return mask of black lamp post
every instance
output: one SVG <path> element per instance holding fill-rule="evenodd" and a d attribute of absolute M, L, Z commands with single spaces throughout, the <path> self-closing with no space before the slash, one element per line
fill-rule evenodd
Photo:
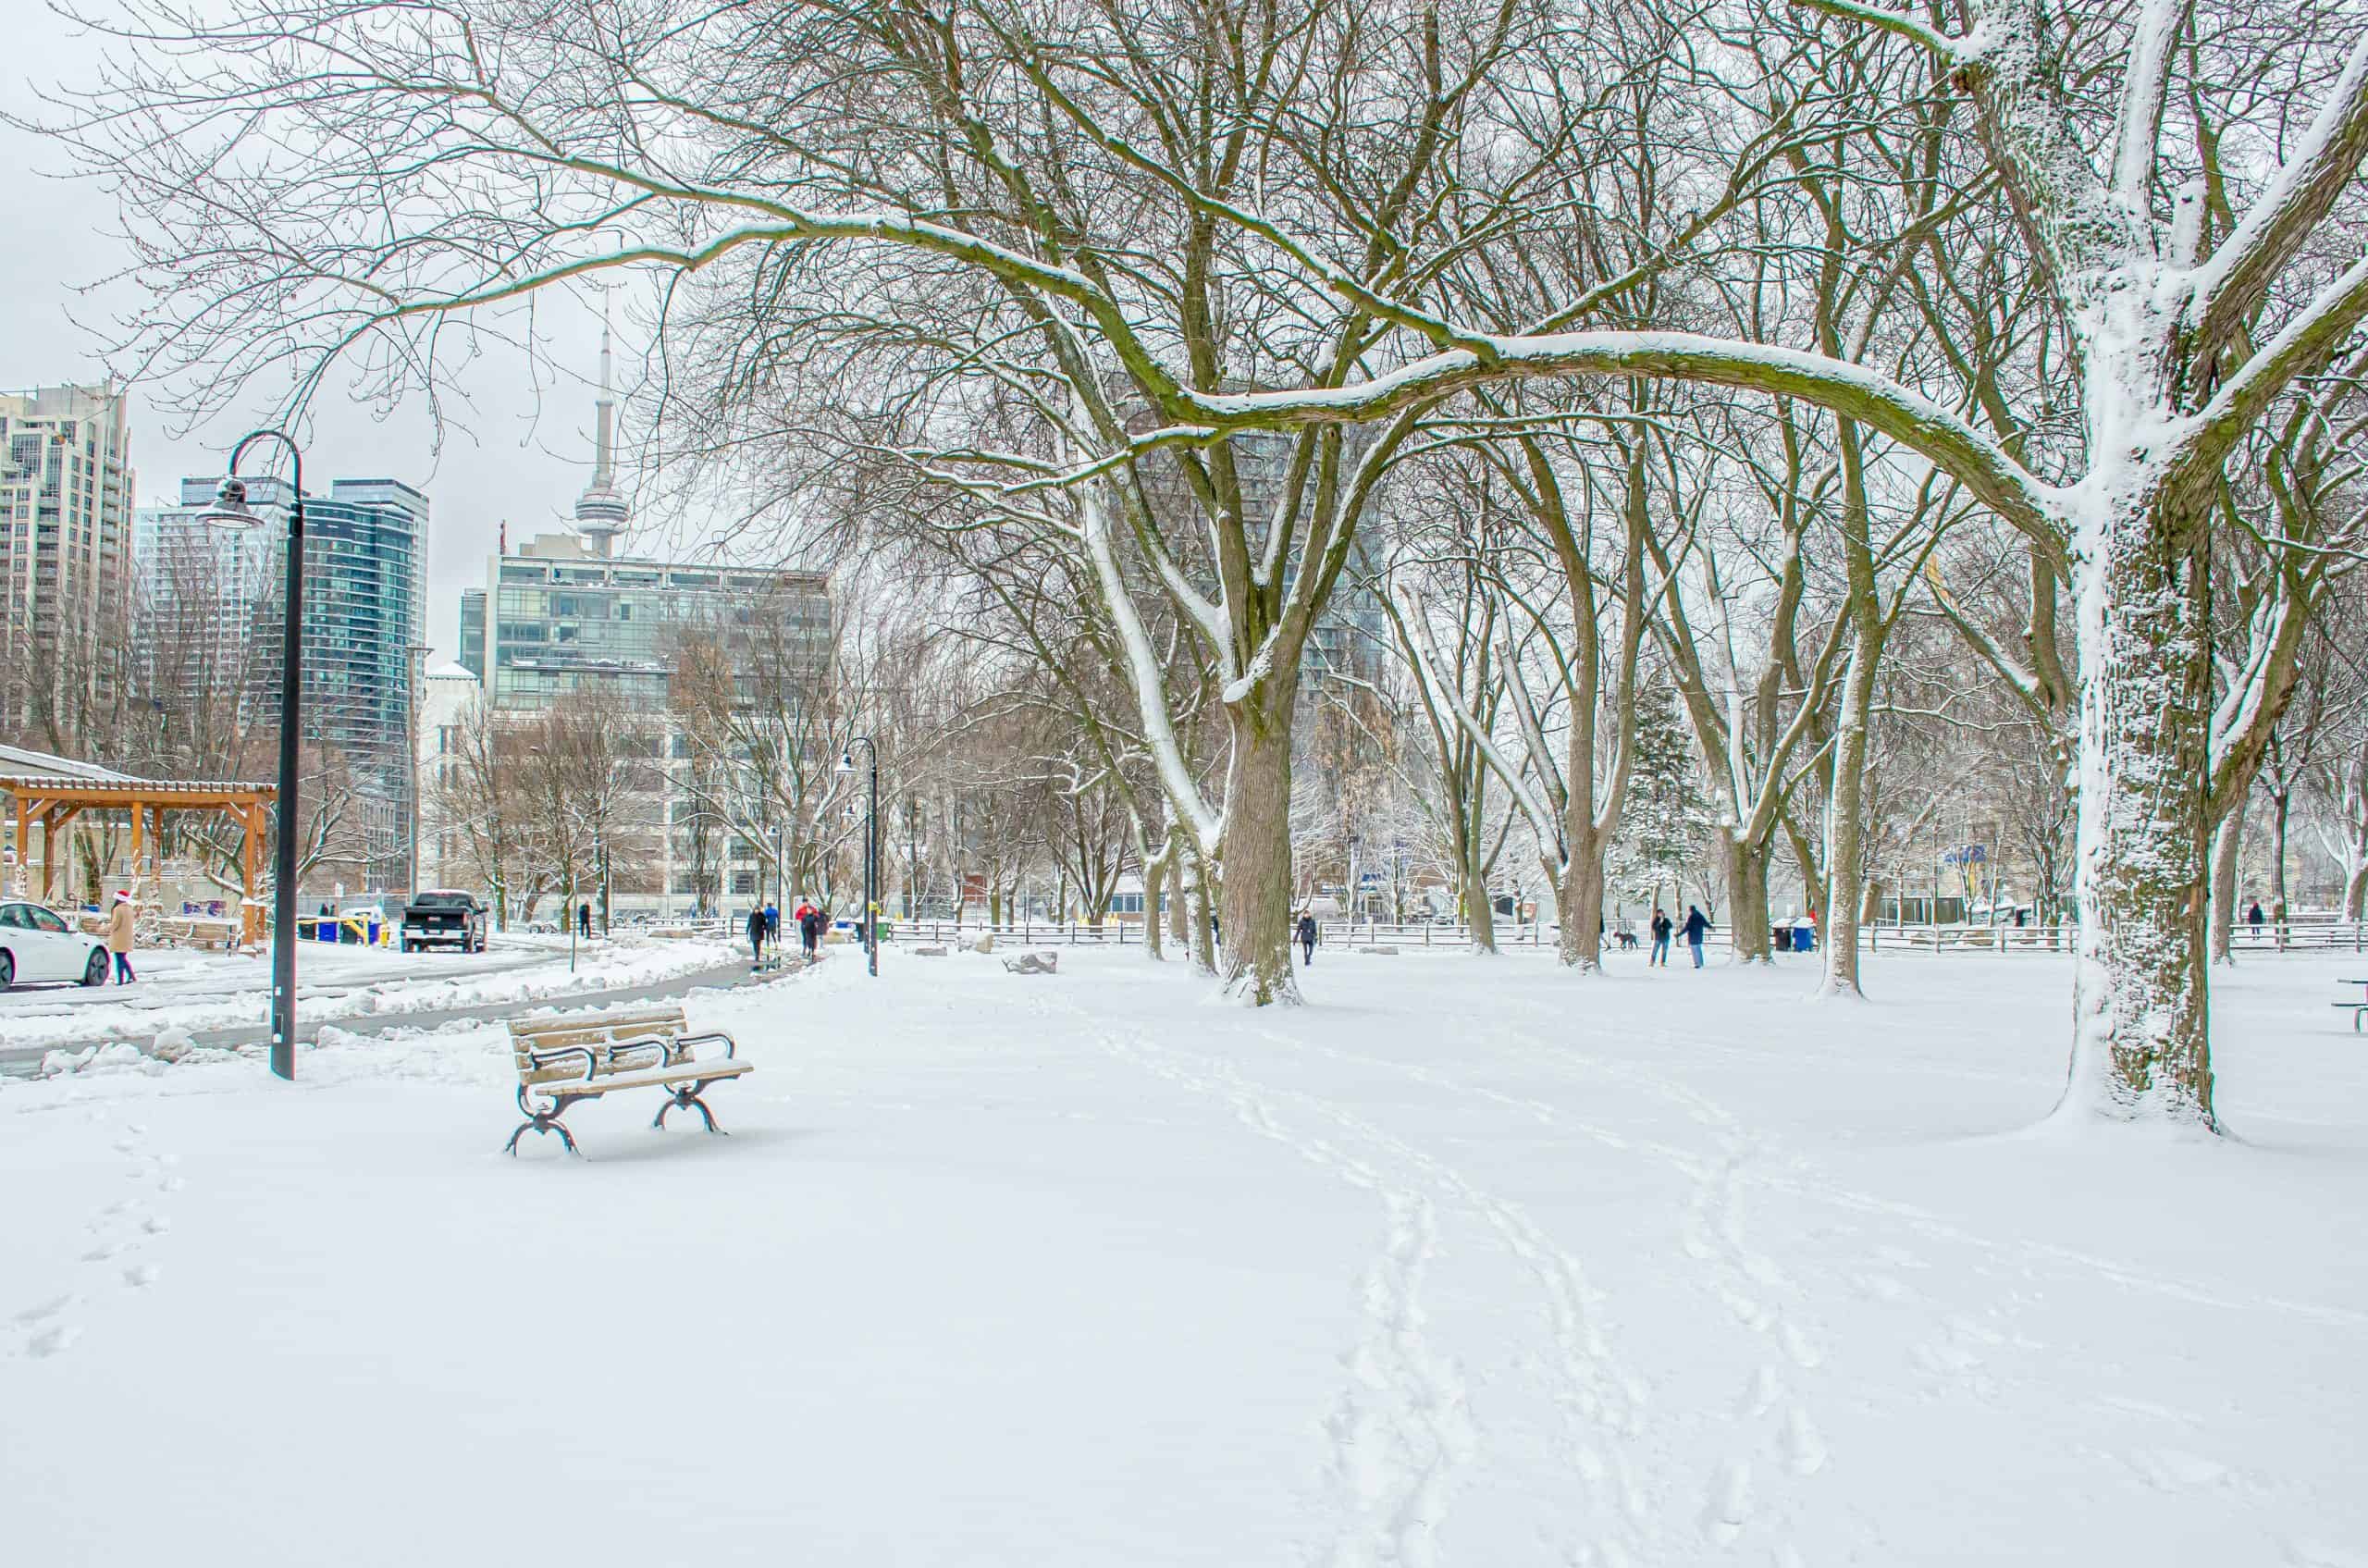
<path fill-rule="evenodd" d="M 869 798 L 866 823 L 864 862 L 864 931 L 868 955 L 868 970 L 875 978 L 878 973 L 878 943 L 875 902 L 878 836 L 878 767 L 876 744 L 867 735 L 856 735 L 835 769 L 840 774 L 851 774 L 856 771 L 851 750 L 855 744 L 866 747 L 869 763 Z"/>
<path fill-rule="evenodd" d="M 1343 890 L 1344 916 L 1352 926 L 1362 909 L 1361 889 L 1358 871 L 1358 853 L 1360 846 L 1360 835 L 1351 833 L 1346 835 L 1347 858 L 1346 885 Z"/>
<path fill-rule="evenodd" d="M 216 504 L 200 515 L 209 525 L 238 528 L 263 527 L 265 520 L 249 506 L 247 487 L 237 472 L 240 458 L 258 441 L 272 440 L 285 448 L 292 463 L 292 492 L 288 509 L 275 873 L 270 1063 L 273 1074 L 290 1080 L 294 1073 L 300 735 L 302 637 L 303 517 L 301 450 L 282 430 L 265 429 L 245 435 L 233 449 Z"/>

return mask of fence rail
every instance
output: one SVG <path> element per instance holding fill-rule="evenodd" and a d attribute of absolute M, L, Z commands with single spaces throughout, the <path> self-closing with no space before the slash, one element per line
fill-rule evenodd
<path fill-rule="evenodd" d="M 1885 925 L 1862 928 L 1859 939 L 1862 951 L 2000 952 L 2070 953 L 2077 942 L 2077 925 L 2011 925 L 1943 926 Z M 1145 940 L 1141 921 L 1108 920 L 1101 924 L 882 920 L 887 935 L 925 945 L 963 946 L 984 935 L 1023 945 L 1141 945 Z M 2235 952 L 2332 951 L 2368 952 L 2368 922 L 2307 916 L 2264 924 L 2258 932 L 2241 923 L 2232 935 Z M 1472 945 L 1471 929 L 1463 924 L 1319 921 L 1319 944 L 1332 947 L 1459 948 Z M 1558 945 L 1560 927 L 1555 922 L 1502 922 L 1495 930 L 1499 949 L 1545 949 Z M 1714 926 L 1705 945 L 1716 949 L 1732 947 L 1732 932 Z M 1641 928 L 1635 932 L 1640 951 L 1650 940 Z M 1607 947 L 1617 944 L 1617 932 L 1607 933 Z"/>

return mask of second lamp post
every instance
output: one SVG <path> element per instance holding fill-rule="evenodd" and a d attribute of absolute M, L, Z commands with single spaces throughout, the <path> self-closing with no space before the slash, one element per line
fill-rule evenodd
<path fill-rule="evenodd" d="M 866 747 L 869 764 L 869 797 L 866 821 L 863 863 L 864 894 L 862 928 L 868 955 L 868 973 L 877 977 L 879 939 L 877 932 L 878 763 L 876 744 L 867 735 L 856 735 L 840 759 L 836 771 L 842 774 L 852 774 L 857 769 L 851 753 L 855 745 Z"/>

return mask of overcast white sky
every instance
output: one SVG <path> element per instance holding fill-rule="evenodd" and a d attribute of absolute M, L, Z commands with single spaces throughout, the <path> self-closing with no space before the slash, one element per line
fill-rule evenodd
<path fill-rule="evenodd" d="M 482 583 L 503 521 L 513 543 L 564 524 L 591 468 L 593 382 L 597 376 L 598 320 L 588 310 L 570 306 L 545 311 L 542 317 L 561 381 L 517 353 L 473 365 L 462 388 L 475 405 L 467 430 L 447 428 L 440 451 L 424 406 L 405 406 L 385 417 L 365 406 L 323 408 L 311 427 L 305 451 L 308 488 L 321 491 L 335 477 L 394 477 L 426 490 L 433 501 L 428 568 L 429 638 L 443 660 L 455 650 L 458 594 Z M 0 211 L 10 217 L 0 245 L 0 390 L 99 378 L 106 300 L 76 293 L 122 265 L 121 223 L 111 197 L 95 186 L 58 179 L 65 159 L 39 138 L 0 125 Z M 243 420 L 183 431 L 159 402 L 163 389 L 134 388 L 132 453 L 141 505 L 176 500 L 182 475 L 220 474 L 228 448 L 248 426 Z M 0 71 L 0 97 L 24 105 L 32 88 L 76 78 L 89 69 L 94 48 L 37 0 L 0 0 L 10 47 Z M 628 355 L 620 352 L 619 380 L 635 379 Z"/>

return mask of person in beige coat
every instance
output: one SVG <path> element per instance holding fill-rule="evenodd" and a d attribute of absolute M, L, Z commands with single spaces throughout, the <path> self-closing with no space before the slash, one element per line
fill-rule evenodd
<path fill-rule="evenodd" d="M 133 983 L 137 978 L 130 962 L 134 942 L 135 909 L 129 891 L 117 891 L 108 918 L 107 945 L 114 957 L 116 984 Z"/>

